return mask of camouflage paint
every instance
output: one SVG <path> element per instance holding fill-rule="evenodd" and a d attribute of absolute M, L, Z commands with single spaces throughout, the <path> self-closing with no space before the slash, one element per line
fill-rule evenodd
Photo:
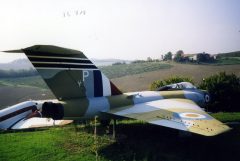
<path fill-rule="evenodd" d="M 173 91 L 147 91 L 122 94 L 116 86 L 110 82 L 82 52 L 78 51 L 54 46 L 41 45 L 37 45 L 21 50 L 26 53 L 26 55 L 42 76 L 51 90 L 64 106 L 64 119 L 75 119 L 88 118 L 105 113 L 132 118 L 145 121 L 154 124 L 191 132 L 207 136 L 212 136 L 226 131 L 230 129 L 229 127 L 216 120 L 202 110 L 197 104 L 205 104 L 204 92 L 198 90 L 190 91 L 179 90 Z"/>
<path fill-rule="evenodd" d="M 73 100 L 61 101 L 63 102 L 64 110 L 64 119 L 74 118 L 78 118 L 85 115 L 86 112 L 89 106 L 89 100 L 87 98 L 84 98 L 80 99 L 71 99 Z"/>
<path fill-rule="evenodd" d="M 83 79 L 82 76 L 82 71 L 69 71 L 65 70 L 59 72 L 54 76 L 51 78 L 45 79 L 45 81 L 49 87 L 53 92 L 56 97 L 60 100 L 66 100 L 70 99 L 86 97 L 86 90 L 83 83 L 80 81 Z M 62 88 L 59 88 L 60 87 Z"/>
<path fill-rule="evenodd" d="M 134 105 L 133 99 L 134 98 L 126 94 L 124 94 L 122 95 L 111 96 L 107 97 L 110 105 L 110 109 L 112 109 L 116 108 L 121 107 L 132 105 Z"/>
<path fill-rule="evenodd" d="M 165 99 L 176 98 L 185 98 L 183 90 L 179 90 L 175 91 L 161 91 L 159 92 L 161 96 Z"/>
<path fill-rule="evenodd" d="M 200 109 L 194 102 L 190 101 L 185 101 L 185 99 L 168 99 L 166 100 L 160 100 L 138 104 L 131 106 L 123 107 L 111 110 L 109 112 L 116 115 L 132 118 L 145 121 L 154 124 L 163 126 L 177 129 L 191 132 L 207 136 L 213 136 L 229 130 L 231 129 L 222 123 L 218 121 Z M 176 102 L 182 102 L 183 106 L 174 106 L 174 104 L 177 105 Z M 188 109 L 183 107 L 185 103 L 186 106 L 189 105 Z M 190 109 L 191 105 L 196 109 Z M 187 113 L 183 118 L 183 114 Z M 143 109 L 144 106 L 147 109 Z"/>
<path fill-rule="evenodd" d="M 111 84 L 108 78 L 101 73 L 98 69 L 82 52 L 75 50 L 63 48 L 55 46 L 45 45 L 34 45 L 36 46 L 29 47 L 22 50 L 26 55 L 37 70 L 43 78 L 56 97 L 60 100 L 64 100 L 81 98 L 86 97 L 98 97 L 116 95 L 121 93 L 115 86 Z"/>

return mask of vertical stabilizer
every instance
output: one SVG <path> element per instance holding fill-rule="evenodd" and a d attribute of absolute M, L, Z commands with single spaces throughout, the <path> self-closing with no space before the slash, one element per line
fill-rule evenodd
<path fill-rule="evenodd" d="M 29 47 L 22 50 L 26 55 L 33 65 L 37 70 L 45 81 L 56 97 L 60 100 L 72 99 L 86 97 L 98 97 L 116 95 L 123 93 L 96 67 L 82 52 L 76 50 L 68 49 L 55 46 L 43 45 L 34 45 L 36 46 Z"/>

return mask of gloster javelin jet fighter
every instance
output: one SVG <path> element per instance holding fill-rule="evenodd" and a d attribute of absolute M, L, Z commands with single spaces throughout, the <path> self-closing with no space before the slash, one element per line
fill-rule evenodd
<path fill-rule="evenodd" d="M 46 118 L 52 118 L 52 120 L 59 120 L 58 124 L 66 124 L 68 120 L 90 119 L 97 116 L 101 119 L 105 119 L 106 114 L 114 117 L 119 116 L 145 121 L 151 124 L 158 125 L 194 133 L 206 136 L 213 136 L 228 131 L 230 128 L 212 117 L 202 110 L 205 103 L 209 101 L 209 96 L 203 91 L 197 89 L 190 84 L 185 82 L 164 87 L 156 91 L 141 91 L 137 92 L 123 93 L 95 66 L 82 52 L 70 49 L 55 46 L 43 45 L 36 45 L 25 49 L 6 51 L 9 52 L 24 52 L 33 65 L 42 77 L 57 99 L 56 100 L 36 101 L 28 101 L 12 106 L 0 111 L 0 129 L 18 129 L 35 127 L 48 126 L 49 124 L 40 120 Z M 38 114 L 39 118 L 31 116 L 36 116 L 36 110 Z"/>

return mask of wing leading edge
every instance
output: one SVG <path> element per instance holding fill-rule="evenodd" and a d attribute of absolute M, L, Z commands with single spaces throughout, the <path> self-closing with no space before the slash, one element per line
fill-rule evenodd
<path fill-rule="evenodd" d="M 196 104 L 192 101 L 187 99 L 163 99 L 165 100 L 160 100 L 143 103 L 131 106 L 128 106 L 110 110 L 108 113 L 115 115 L 141 120 L 145 121 L 152 124 L 159 125 L 180 130 L 186 131 L 206 136 L 212 136 L 220 134 L 232 129 L 212 117 L 205 112 Z"/>

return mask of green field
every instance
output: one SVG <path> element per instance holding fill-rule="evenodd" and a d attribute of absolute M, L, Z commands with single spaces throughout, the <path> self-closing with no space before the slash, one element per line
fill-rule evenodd
<path fill-rule="evenodd" d="M 240 64 L 240 57 L 221 57 L 219 60 L 218 58 L 214 64 L 219 65 L 229 65 Z"/>
<path fill-rule="evenodd" d="M 177 130 L 156 126 L 132 120 L 125 120 L 123 121 L 119 121 L 117 127 L 117 140 L 114 140 L 105 132 L 106 128 L 99 125 L 97 127 L 98 130 L 96 140 L 93 133 L 94 131 L 94 127 L 92 124 L 88 125 L 74 124 L 61 127 L 28 131 L 13 131 L 8 133 L 4 132 L 0 132 L 0 160 L 6 161 L 15 160 L 23 161 L 24 160 L 34 161 L 41 160 L 67 160 L 71 161 L 80 160 L 86 161 L 91 160 L 98 160 L 107 161 L 111 160 L 116 161 L 151 160 L 162 161 L 181 161 L 185 160 L 190 161 L 232 161 L 240 159 L 240 125 L 236 125 L 232 131 L 215 137 L 205 137 L 196 135 L 181 137 L 179 137 Z M 234 118 L 240 120 L 239 114 Z"/>
<path fill-rule="evenodd" d="M 3 86 L 13 86 L 17 87 L 15 86 L 22 87 L 35 87 L 43 89 L 48 89 L 48 88 L 46 84 L 41 77 L 42 76 L 31 76 L 29 77 L 13 78 L 4 78 L 0 79 L 0 87 Z"/>
<path fill-rule="evenodd" d="M 159 62 L 147 62 L 145 63 L 128 64 L 114 65 L 110 66 L 106 66 L 100 67 L 100 69 L 107 77 L 111 79 L 113 78 L 117 78 L 130 75 L 138 74 L 143 73 L 160 70 L 163 69 L 168 69 L 172 67 L 172 65 L 170 64 Z"/>
<path fill-rule="evenodd" d="M 220 113 L 215 113 L 211 114 L 213 117 L 217 119 L 222 121 L 223 122 L 239 122 L 240 120 L 240 113 L 236 112 L 229 113 L 223 112 L 218 112 Z"/>

